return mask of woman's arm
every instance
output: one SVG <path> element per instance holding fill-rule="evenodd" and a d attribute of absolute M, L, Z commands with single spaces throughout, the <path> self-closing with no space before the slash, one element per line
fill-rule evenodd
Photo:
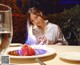
<path fill-rule="evenodd" d="M 65 39 L 63 34 L 60 28 L 58 26 L 57 37 L 57 44 L 61 44 L 60 43 L 63 45 L 68 45 L 68 43 Z"/>
<path fill-rule="evenodd" d="M 66 41 L 62 32 L 58 26 L 54 24 L 53 25 L 52 24 L 48 25 L 48 26 L 45 31 L 45 34 L 41 36 L 39 36 L 37 42 L 38 40 L 38 44 L 42 44 L 43 46 L 43 44 L 50 45 L 68 45 L 67 41 Z"/>

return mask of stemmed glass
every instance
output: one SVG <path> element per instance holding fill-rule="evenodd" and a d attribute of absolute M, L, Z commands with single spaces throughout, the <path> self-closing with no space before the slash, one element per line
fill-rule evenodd
<path fill-rule="evenodd" d="M 0 58 L 2 54 L 3 56 L 6 50 L 9 46 L 9 44 L 10 44 L 12 39 L 13 31 L 12 18 L 12 11 L 10 7 L 6 5 L 2 4 L 0 4 Z"/>

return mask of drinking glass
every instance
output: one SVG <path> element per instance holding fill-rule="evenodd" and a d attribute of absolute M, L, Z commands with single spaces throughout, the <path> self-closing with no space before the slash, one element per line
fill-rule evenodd
<path fill-rule="evenodd" d="M 13 31 L 12 18 L 12 11 L 10 7 L 6 5 L 2 4 L 0 4 L 0 58 L 2 54 L 3 56 L 6 50 L 9 46 L 9 44 L 10 44 L 12 39 Z"/>

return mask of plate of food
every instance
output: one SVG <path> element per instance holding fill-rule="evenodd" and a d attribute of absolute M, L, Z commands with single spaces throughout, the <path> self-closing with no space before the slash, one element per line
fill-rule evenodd
<path fill-rule="evenodd" d="M 44 57 L 52 55 L 56 53 L 55 49 L 48 47 L 45 45 L 35 45 L 29 46 L 25 44 L 21 47 L 16 47 L 15 49 L 9 50 L 7 51 L 7 55 L 9 55 L 11 59 L 12 58 L 37 58 Z"/>
<path fill-rule="evenodd" d="M 67 53 L 62 53 L 60 54 L 60 58 L 72 61 L 80 61 L 80 52 L 65 52 Z"/>

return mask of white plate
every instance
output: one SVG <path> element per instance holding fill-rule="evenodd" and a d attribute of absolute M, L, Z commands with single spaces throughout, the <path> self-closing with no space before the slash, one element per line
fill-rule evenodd
<path fill-rule="evenodd" d="M 60 54 L 60 58 L 62 58 L 67 60 L 76 61 L 80 61 L 80 52 L 66 52 L 68 53 L 64 53 Z"/>
<path fill-rule="evenodd" d="M 14 56 L 10 55 L 9 54 L 10 58 L 37 58 L 44 57 L 55 54 L 55 52 L 56 54 L 55 49 L 47 47 L 48 46 L 42 45 L 32 45 L 34 46 L 30 46 L 36 49 L 43 49 L 47 51 L 45 54 L 40 55 L 28 56 Z M 16 48 L 9 51 L 11 51 L 16 50 L 21 48 L 19 47 Z"/>
<path fill-rule="evenodd" d="M 12 43 L 8 46 L 13 47 L 23 46 L 21 45 L 23 44 L 18 43 Z"/>

